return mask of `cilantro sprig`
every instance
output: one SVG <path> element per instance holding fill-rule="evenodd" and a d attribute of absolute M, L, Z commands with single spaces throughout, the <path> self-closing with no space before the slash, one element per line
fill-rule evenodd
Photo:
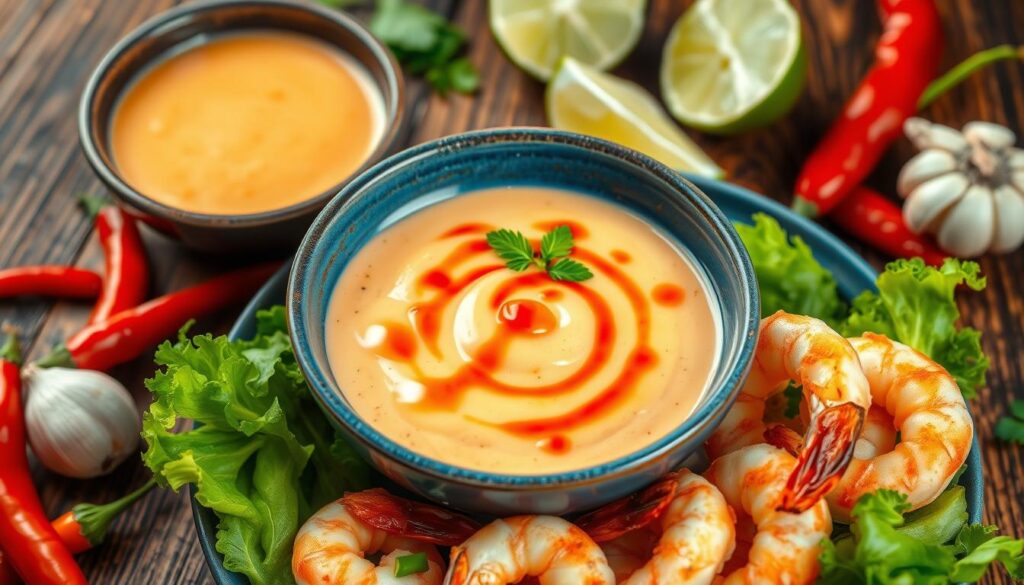
<path fill-rule="evenodd" d="M 445 17 L 422 6 L 403 0 L 378 0 L 370 25 L 371 31 L 388 46 L 410 74 L 422 76 L 438 94 L 444 96 L 450 91 L 467 94 L 475 92 L 479 85 L 479 72 L 467 58 L 459 56 L 466 44 L 466 36 L 460 29 L 449 23 Z"/>
<path fill-rule="evenodd" d="M 509 269 L 518 272 L 522 272 L 533 266 L 546 272 L 553 280 L 562 281 L 579 282 L 592 278 L 593 274 L 587 266 L 568 257 L 573 251 L 574 241 L 571 229 L 567 226 L 563 225 L 555 228 L 544 235 L 541 240 L 539 253 L 521 232 L 503 228 L 490 232 L 486 235 L 487 243 L 506 264 Z"/>
<path fill-rule="evenodd" d="M 370 22 L 370 30 L 385 43 L 408 73 L 421 77 L 442 97 L 451 91 L 466 94 L 474 93 L 479 87 L 480 79 L 478 70 L 466 57 L 460 56 L 466 44 L 466 35 L 462 30 L 450 23 L 444 16 L 425 7 L 407 0 L 377 0 Z M 322 4 L 335 8 L 344 8 L 364 3 L 360 0 L 317 0 Z"/>
<path fill-rule="evenodd" d="M 1014 400 L 1010 406 L 1010 414 L 1000 418 L 995 427 L 995 433 L 997 437 L 1005 441 L 1018 443 L 1024 446 L 1024 400 Z"/>

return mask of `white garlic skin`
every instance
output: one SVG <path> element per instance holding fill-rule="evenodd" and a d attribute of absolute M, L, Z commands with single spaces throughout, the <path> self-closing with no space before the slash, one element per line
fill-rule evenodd
<path fill-rule="evenodd" d="M 1016 139 L 1013 132 L 999 125 L 987 122 L 972 122 L 965 125 L 962 133 L 948 127 L 919 118 L 909 118 L 903 128 L 908 137 L 921 151 L 904 166 L 897 181 L 897 189 L 905 201 L 903 215 L 906 225 L 913 233 L 933 233 L 940 248 L 958 257 L 971 258 L 988 252 L 1007 253 L 1024 244 L 1024 150 L 1012 147 Z"/>
<path fill-rule="evenodd" d="M 92 478 L 106 474 L 136 451 L 141 431 L 141 420 L 132 397 L 121 383 L 103 372 L 63 368 L 40 368 L 29 365 L 23 373 L 26 393 L 24 409 L 27 439 L 34 454 L 45 467 L 59 474 L 75 478 Z"/>

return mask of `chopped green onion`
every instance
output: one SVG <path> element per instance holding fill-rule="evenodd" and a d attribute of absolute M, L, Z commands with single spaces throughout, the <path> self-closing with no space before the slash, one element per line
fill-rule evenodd
<path fill-rule="evenodd" d="M 404 555 L 396 559 L 395 569 L 394 574 L 397 579 L 408 575 L 426 572 L 429 568 L 426 553 L 421 552 L 414 554 Z"/>

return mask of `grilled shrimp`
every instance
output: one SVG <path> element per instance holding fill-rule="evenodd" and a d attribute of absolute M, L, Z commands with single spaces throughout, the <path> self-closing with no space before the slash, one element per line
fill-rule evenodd
<path fill-rule="evenodd" d="M 783 509 L 798 512 L 812 506 L 839 481 L 852 456 L 864 416 L 871 404 L 871 395 L 856 353 L 848 341 L 819 320 L 780 311 L 762 320 L 759 339 L 750 375 L 734 405 L 706 444 L 709 454 L 713 459 L 745 446 L 764 443 L 767 428 L 764 422 L 765 401 L 790 381 L 800 384 L 806 400 L 810 423 L 799 453 L 798 463 L 788 481 L 784 497 L 778 503 Z"/>
<path fill-rule="evenodd" d="M 973 441 L 973 424 L 960 391 L 953 377 L 941 366 L 912 348 L 879 335 L 869 334 L 849 340 L 858 353 L 869 383 L 874 403 L 886 410 L 901 435 L 894 447 L 886 441 L 858 451 L 846 472 L 828 498 L 833 513 L 837 518 L 848 519 L 853 506 L 861 495 L 880 489 L 890 489 L 905 493 L 913 510 L 930 503 L 943 492 L 966 459 Z"/>
<path fill-rule="evenodd" d="M 660 498 L 667 496 L 664 506 L 648 507 L 649 497 L 628 498 L 579 519 L 578 524 L 600 543 L 611 564 L 619 583 L 630 585 L 704 585 L 711 584 L 733 551 L 735 540 L 733 514 L 719 490 L 702 477 L 684 469 L 667 477 L 671 491 L 658 488 L 640 493 Z M 643 519 L 620 522 L 616 516 L 650 508 L 647 525 L 631 529 Z M 619 530 L 608 528 L 621 525 Z M 629 531 L 617 536 L 623 529 Z"/>
<path fill-rule="evenodd" d="M 614 576 L 600 547 L 581 529 L 561 518 L 550 516 L 519 516 L 496 520 L 483 528 L 459 546 L 453 547 L 451 553 L 451 565 L 446 583 L 453 585 L 504 585 L 518 582 L 528 576 L 537 577 L 542 585 L 594 585 L 615 584 Z"/>
<path fill-rule="evenodd" d="M 340 499 L 324 506 L 303 525 L 298 532 L 293 545 L 292 569 L 297 585 L 349 585 L 353 584 L 374 585 L 440 585 L 443 572 L 443 561 L 434 545 L 428 543 L 392 535 L 382 530 L 368 526 L 353 516 Z M 419 552 L 428 554 L 428 571 L 399 578 L 394 577 L 394 565 L 398 557 Z M 384 553 L 378 566 L 365 559 L 366 554 Z"/>
<path fill-rule="evenodd" d="M 738 516 L 738 525 L 745 526 L 751 521 L 756 531 L 751 540 L 738 547 L 739 551 L 749 548 L 745 564 L 724 576 L 723 585 L 752 584 L 776 584 L 796 585 L 813 583 L 820 569 L 818 559 L 821 541 L 830 536 L 832 525 L 828 507 L 824 500 L 820 500 L 801 513 L 793 513 L 780 510 L 780 503 L 786 492 L 787 479 L 797 465 L 797 459 L 785 451 L 766 444 L 758 444 L 740 449 L 715 460 L 705 474 L 708 481 L 717 487 Z M 738 564 L 742 559 L 734 558 L 729 565 Z"/>

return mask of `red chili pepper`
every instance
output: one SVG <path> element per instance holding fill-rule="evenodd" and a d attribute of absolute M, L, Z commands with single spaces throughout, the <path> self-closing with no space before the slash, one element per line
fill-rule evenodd
<path fill-rule="evenodd" d="M 86 579 L 47 518 L 31 478 L 26 452 L 24 421 L 22 409 L 19 365 L 20 357 L 16 336 L 12 335 L 0 352 L 0 471 L 0 542 L 16 572 L 28 583 L 35 585 L 86 584 Z"/>
<path fill-rule="evenodd" d="M 116 517 L 156 485 L 156 480 L 151 478 L 148 482 L 138 489 L 115 501 L 100 505 L 87 503 L 78 504 L 71 510 L 54 519 L 51 524 L 63 543 L 72 554 L 78 554 L 99 545 L 105 537 L 111 523 Z M 0 585 L 8 585 L 19 582 L 9 562 L 6 562 L 2 550 L 0 550 Z"/>
<path fill-rule="evenodd" d="M 27 295 L 35 295 L 62 298 L 78 298 L 85 299 L 96 298 L 100 293 L 103 281 L 99 274 L 88 270 L 64 266 L 40 265 L 42 266 L 25 266 L 0 270 L 0 298 L 6 298 Z"/>
<path fill-rule="evenodd" d="M 95 228 L 104 251 L 105 261 L 105 274 L 103 290 L 88 320 L 90 324 L 104 321 L 112 315 L 139 305 L 146 300 L 149 282 L 149 270 L 144 246 L 135 221 L 118 207 L 101 198 L 83 197 L 81 202 L 95 218 Z"/>
<path fill-rule="evenodd" d="M 925 237 L 913 233 L 905 225 L 900 207 L 881 194 L 867 187 L 859 186 L 830 213 L 829 218 L 852 235 L 895 257 L 922 257 L 926 263 L 937 266 L 941 266 L 946 256 L 937 246 Z"/>
<path fill-rule="evenodd" d="M 871 172 L 889 144 L 899 136 L 904 121 L 917 111 L 919 99 L 937 72 L 944 42 L 939 15 L 932 0 L 878 0 L 885 28 L 875 48 L 875 62 L 826 135 L 807 159 L 797 179 L 793 210 L 810 217 L 826 214 L 854 189 Z"/>
<path fill-rule="evenodd" d="M 38 362 L 42 367 L 61 366 L 104 371 L 114 366 L 134 359 L 150 348 L 172 336 L 190 320 L 212 314 L 249 298 L 278 268 L 280 262 L 271 262 L 233 272 L 210 280 L 204 283 L 156 298 L 134 308 L 117 313 L 104 322 L 92 324 L 68 339 L 66 344 Z"/>

